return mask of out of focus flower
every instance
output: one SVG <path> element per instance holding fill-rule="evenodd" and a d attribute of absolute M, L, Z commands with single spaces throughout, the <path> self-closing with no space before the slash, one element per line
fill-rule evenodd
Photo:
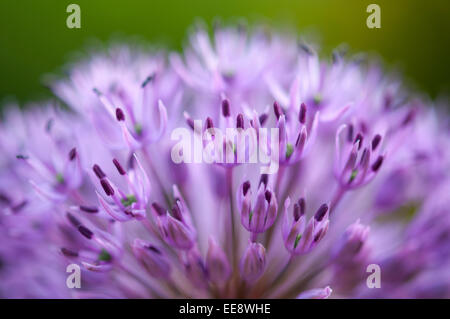
<path fill-rule="evenodd" d="M 450 296 L 449 208 L 450 163 L 448 117 L 402 87 L 400 80 L 386 76 L 378 65 L 361 63 L 336 52 L 331 62 L 320 59 L 315 49 L 287 35 L 239 28 L 217 28 L 211 38 L 203 28 L 191 34 L 190 44 L 181 54 L 149 53 L 130 47 L 115 47 L 104 53 L 93 53 L 86 61 L 72 65 L 67 77 L 50 85 L 60 100 L 70 108 L 69 112 L 51 103 L 20 112 L 16 106 L 7 110 L 0 128 L 0 296 L 34 298 L 183 298 L 352 298 L 444 298 Z M 189 141 L 202 150 L 212 141 L 219 141 L 219 132 L 232 128 L 240 133 L 214 145 L 216 151 L 231 149 L 226 163 L 175 163 L 170 157 L 174 144 L 170 131 L 177 128 L 187 131 Z M 240 155 L 254 154 L 260 147 L 281 164 L 273 174 L 260 174 L 263 163 L 239 161 Z M 66 287 L 66 265 L 75 263 L 81 267 L 81 290 Z M 374 264 L 381 266 L 381 289 L 367 287 L 367 266 Z M 259 128 L 278 131 L 278 144 L 266 143 Z M 238 144 L 251 136 L 259 147 Z"/>

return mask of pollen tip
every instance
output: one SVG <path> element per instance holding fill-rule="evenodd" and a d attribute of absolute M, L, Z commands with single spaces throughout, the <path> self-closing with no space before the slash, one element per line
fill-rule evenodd
<path fill-rule="evenodd" d="M 305 124 L 306 120 L 306 112 L 307 110 L 306 105 L 305 103 L 301 103 L 299 115 L 299 119 L 300 123 Z"/>
<path fill-rule="evenodd" d="M 152 82 L 155 76 L 153 73 L 152 75 L 150 75 L 142 82 L 141 87 L 144 88 L 146 87 L 148 83 Z"/>
<path fill-rule="evenodd" d="M 163 216 L 165 213 L 165 209 L 162 207 L 156 202 L 153 202 L 155 203 L 151 203 L 153 204 L 151 205 L 154 210 L 159 216 Z"/>
<path fill-rule="evenodd" d="M 106 177 L 106 175 L 99 166 L 100 165 L 94 164 L 93 166 L 93 170 L 96 175 L 99 179 L 102 179 Z"/>
<path fill-rule="evenodd" d="M 266 190 L 264 196 L 265 194 L 265 198 L 268 203 L 272 202 L 271 201 L 272 196 L 272 192 L 268 190 Z"/>
<path fill-rule="evenodd" d="M 92 239 L 93 235 L 94 235 L 92 231 L 86 227 L 82 225 L 81 225 L 79 226 L 78 227 L 78 231 L 84 236 L 88 239 Z"/>
<path fill-rule="evenodd" d="M 67 216 L 68 219 L 73 226 L 77 227 L 81 225 L 81 223 L 76 217 L 71 214 L 72 213 L 67 212 L 66 216 Z"/>
<path fill-rule="evenodd" d="M 264 187 L 267 187 L 268 182 L 268 178 L 269 178 L 268 174 L 261 174 L 259 185 L 261 185 L 262 182 L 264 185 Z"/>
<path fill-rule="evenodd" d="M 72 161 L 76 158 L 77 154 L 77 151 L 75 147 L 71 149 L 69 153 L 69 160 Z"/>
<path fill-rule="evenodd" d="M 209 129 L 214 128 L 213 120 L 209 117 L 207 117 L 206 122 L 206 129 Z"/>
<path fill-rule="evenodd" d="M 224 117 L 229 117 L 230 115 L 230 104 L 228 99 L 224 99 L 222 102 L 222 113 Z"/>
<path fill-rule="evenodd" d="M 243 114 L 239 113 L 241 114 L 238 114 L 236 121 L 236 127 L 239 128 L 244 129 L 244 121 Z"/>
<path fill-rule="evenodd" d="M 116 108 L 116 117 L 117 121 L 124 121 L 125 119 L 125 115 L 122 109 L 120 108 Z"/>
<path fill-rule="evenodd" d="M 118 171 L 120 175 L 126 175 L 126 172 L 120 163 L 115 157 L 113 160 L 113 163 Z"/>
<path fill-rule="evenodd" d="M 250 182 L 248 181 L 247 181 L 243 183 L 243 195 L 246 196 L 251 186 Z"/>
<path fill-rule="evenodd" d="M 16 156 L 17 159 L 27 160 L 29 157 L 25 155 L 19 154 L 17 155 Z"/>
<path fill-rule="evenodd" d="M 81 205 L 80 207 L 79 205 L 79 209 L 84 212 L 91 213 L 98 213 L 99 211 L 97 207 L 85 206 Z"/>
<path fill-rule="evenodd" d="M 265 113 L 262 113 L 259 117 L 259 121 L 261 126 L 264 125 L 268 117 L 269 116 Z"/>
<path fill-rule="evenodd" d="M 63 248 L 60 249 L 61 252 L 64 256 L 69 257 L 78 257 L 78 253 L 76 252 L 63 247 Z"/>
<path fill-rule="evenodd" d="M 382 135 L 378 134 L 373 138 L 372 143 L 372 150 L 375 150 L 378 146 L 381 140 L 381 136 Z"/>
<path fill-rule="evenodd" d="M 106 179 L 101 179 L 101 185 L 103 188 L 107 196 L 111 196 L 115 194 L 114 190 L 110 184 Z"/>
<path fill-rule="evenodd" d="M 383 162 L 384 158 L 383 156 L 379 156 L 373 164 L 372 167 L 372 171 L 376 172 L 377 171 L 379 170 Z"/>
<path fill-rule="evenodd" d="M 273 105 L 274 112 L 277 119 L 278 120 L 283 113 L 282 109 L 281 108 L 278 103 L 278 102 L 275 101 Z"/>
<path fill-rule="evenodd" d="M 322 204 L 317 211 L 315 215 L 315 219 L 320 222 L 324 217 L 328 210 L 328 205 L 326 204 Z"/>

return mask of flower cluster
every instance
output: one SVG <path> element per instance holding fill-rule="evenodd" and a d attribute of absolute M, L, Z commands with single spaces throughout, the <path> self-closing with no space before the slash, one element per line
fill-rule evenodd
<path fill-rule="evenodd" d="M 380 66 L 335 52 L 331 61 L 319 59 L 315 49 L 287 35 L 237 28 L 217 28 L 211 38 L 204 29 L 194 31 L 183 54 L 146 51 L 118 45 L 71 66 L 65 78 L 57 80 L 50 86 L 58 99 L 43 105 L 31 105 L 24 112 L 14 105 L 6 109 L 0 129 L 0 297 L 47 298 L 181 298 L 343 298 L 450 297 L 450 201 L 450 132 L 447 114 L 402 87 L 400 80 L 383 74 Z M 174 145 L 170 131 L 180 127 L 194 130 L 194 140 L 206 132 L 214 139 L 214 129 L 278 128 L 277 150 L 272 144 L 264 145 L 271 155 L 276 154 L 279 168 L 275 174 L 260 174 L 260 163 L 236 163 L 237 153 L 225 164 L 201 164 L 175 163 L 170 156 Z M 66 284 L 66 265 L 76 264 L 81 267 L 81 289 L 69 289 Z M 377 265 L 380 270 L 380 290 L 367 286 L 368 265 Z M 224 147 L 237 148 L 233 140 L 224 140 Z M 205 120 L 205 125 L 196 131 L 194 121 Z"/>

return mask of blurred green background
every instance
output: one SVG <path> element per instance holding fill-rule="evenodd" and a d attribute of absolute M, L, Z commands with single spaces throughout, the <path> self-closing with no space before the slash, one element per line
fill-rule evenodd
<path fill-rule="evenodd" d="M 187 32 L 194 22 L 201 20 L 210 25 L 217 17 L 226 23 L 235 22 L 242 18 L 250 23 L 260 22 L 277 27 L 289 27 L 315 36 L 325 53 L 342 43 L 347 43 L 353 51 L 363 51 L 380 54 L 389 69 L 399 69 L 414 86 L 433 97 L 449 93 L 450 53 L 450 29 L 449 0 L 290 0 L 142 0 L 1 0 L 0 5 L 0 101 L 15 99 L 22 103 L 46 98 L 51 94 L 42 84 L 43 75 L 50 73 L 58 73 L 63 65 L 72 59 L 73 53 L 84 49 L 96 39 L 106 43 L 118 37 L 127 38 L 134 35 L 178 51 L 185 42 Z M 71 2 L 81 6 L 82 29 L 67 29 L 66 24 L 66 8 Z M 368 29 L 366 25 L 366 6 L 372 2 L 381 6 L 381 29 Z"/>

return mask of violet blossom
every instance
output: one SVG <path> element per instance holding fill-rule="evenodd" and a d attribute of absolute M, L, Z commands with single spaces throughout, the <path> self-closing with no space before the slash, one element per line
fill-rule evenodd
<path fill-rule="evenodd" d="M 192 32 L 189 44 L 182 53 L 150 52 L 135 47 L 115 46 L 103 53 L 95 52 L 86 60 L 72 64 L 66 77 L 54 81 L 51 86 L 59 101 L 34 105 L 20 112 L 16 106 L 7 107 L 0 129 L 0 297 L 13 298 L 321 298 L 449 298 L 450 232 L 449 215 L 450 155 L 448 114 L 402 86 L 402 79 L 392 77 L 375 63 L 363 64 L 336 51 L 331 62 L 318 57 L 315 47 L 295 41 L 295 36 L 232 27 L 218 27 L 211 38 L 204 28 Z M 238 162 L 238 141 L 227 140 L 215 150 L 231 149 L 231 163 L 175 163 L 170 156 L 175 141 L 171 139 L 171 130 L 184 127 L 205 148 L 204 135 L 214 141 L 215 130 L 259 128 L 279 129 L 278 149 L 271 144 L 263 145 L 270 154 L 276 154 L 281 167 L 273 174 L 260 174 L 261 163 Z M 80 265 L 82 281 L 80 290 L 66 287 L 66 265 Z M 366 268 L 372 263 L 381 266 L 381 289 L 366 286 Z M 194 123 L 200 119 L 205 124 L 196 131 Z M 254 151 L 247 145 L 243 151 L 247 155 Z"/>

